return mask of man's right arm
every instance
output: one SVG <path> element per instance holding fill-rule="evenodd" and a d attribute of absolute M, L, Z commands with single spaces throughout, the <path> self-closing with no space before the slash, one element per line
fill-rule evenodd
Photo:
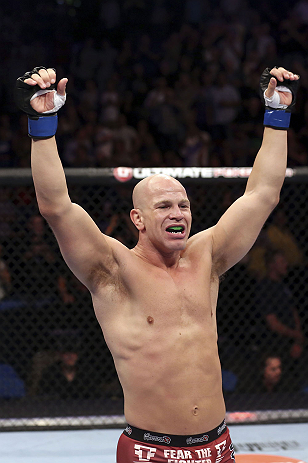
<path fill-rule="evenodd" d="M 87 286 L 90 290 L 94 290 L 98 280 L 95 276 L 99 275 L 99 281 L 110 276 L 117 268 L 113 250 L 116 245 L 115 240 L 102 234 L 89 215 L 79 206 L 71 202 L 68 192 L 64 171 L 58 153 L 55 136 L 57 125 L 57 112 L 65 102 L 67 78 L 59 80 L 56 88 L 56 73 L 54 69 L 50 68 L 37 67 L 17 79 L 15 90 L 15 99 L 19 108 L 28 114 L 29 120 L 29 133 L 32 138 L 31 157 L 31 166 L 39 210 L 51 227 L 55 235 L 66 263 L 81 282 Z"/>
<path fill-rule="evenodd" d="M 90 289 L 94 283 L 94 277 L 97 272 L 102 276 L 115 269 L 115 261 L 112 250 L 112 239 L 103 235 L 97 226 L 85 210 L 78 205 L 71 202 L 68 192 L 64 171 L 58 154 L 55 137 L 43 140 L 32 140 L 31 159 L 32 172 L 39 210 L 54 232 L 64 259 L 75 275 Z"/>

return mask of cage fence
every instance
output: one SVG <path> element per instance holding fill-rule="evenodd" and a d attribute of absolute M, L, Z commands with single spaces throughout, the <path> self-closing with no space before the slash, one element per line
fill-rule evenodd
<path fill-rule="evenodd" d="M 89 292 L 73 275 L 63 261 L 53 234 L 38 211 L 30 171 L 26 169 L 0 170 L 0 430 L 123 426 L 125 422 L 123 414 L 123 396 L 111 356 L 95 317 Z M 227 405 L 228 423 L 306 421 L 308 416 L 308 366 L 307 357 L 308 313 L 307 256 L 308 252 L 307 203 L 307 169 L 288 170 L 280 203 L 265 225 L 252 249 L 246 257 L 222 277 L 217 310 L 218 330 L 218 344 L 222 366 L 223 387 Z M 132 188 L 138 179 L 158 171 L 151 169 L 66 169 L 70 197 L 88 212 L 103 232 L 121 241 L 131 248 L 137 242 L 137 234 L 129 219 Z M 249 169 L 178 169 L 163 170 L 179 178 L 186 188 L 192 204 L 193 221 L 192 234 L 214 225 L 229 205 L 243 193 Z M 278 334 L 271 324 L 273 315 L 292 330 L 297 323 L 297 336 L 287 338 Z M 279 283 L 271 284 L 268 278 L 268 271 L 274 260 L 282 274 Z M 273 383 L 268 386 L 265 380 L 266 370 Z"/>

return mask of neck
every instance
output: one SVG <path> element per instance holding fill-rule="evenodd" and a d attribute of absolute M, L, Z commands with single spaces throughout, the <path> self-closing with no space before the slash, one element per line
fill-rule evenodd
<path fill-rule="evenodd" d="M 138 242 L 136 246 L 131 250 L 135 255 L 147 262 L 157 267 L 167 269 L 176 268 L 178 265 L 181 258 L 181 251 L 177 251 L 163 252 L 153 247 L 145 246 Z"/>

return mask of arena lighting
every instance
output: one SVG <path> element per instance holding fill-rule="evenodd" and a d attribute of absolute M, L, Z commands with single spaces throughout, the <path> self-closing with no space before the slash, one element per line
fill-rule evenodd
<path fill-rule="evenodd" d="M 244 423 L 251 422 L 256 422 L 257 420 L 257 413 L 255 412 L 243 411 L 245 412 L 232 412 L 228 413 L 228 417 L 227 418 L 229 423 L 240 422 L 246 422 Z"/>

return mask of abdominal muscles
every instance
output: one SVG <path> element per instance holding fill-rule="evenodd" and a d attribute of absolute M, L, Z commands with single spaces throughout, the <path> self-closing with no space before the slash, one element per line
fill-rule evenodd
<path fill-rule="evenodd" d="M 138 322 L 134 326 L 134 336 L 125 335 L 126 327 L 120 338 L 130 340 L 117 352 L 113 352 L 115 363 L 124 392 L 125 402 L 125 413 L 127 421 L 132 425 L 144 429 L 168 432 L 172 434 L 200 433 L 211 429 L 219 425 L 225 414 L 221 383 L 221 370 L 218 356 L 216 327 L 212 324 L 188 322 L 174 323 L 169 318 L 163 324 L 159 317 L 148 316 L 143 328 L 138 330 Z"/>

